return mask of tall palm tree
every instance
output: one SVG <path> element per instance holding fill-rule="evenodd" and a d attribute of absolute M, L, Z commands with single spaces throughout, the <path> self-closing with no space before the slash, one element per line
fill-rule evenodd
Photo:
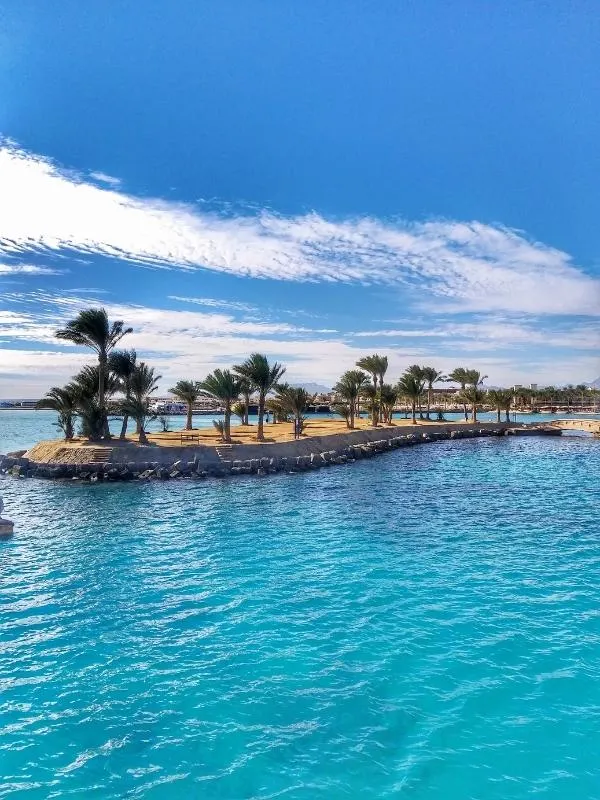
<path fill-rule="evenodd" d="M 427 404 L 426 417 L 429 421 L 430 417 L 431 407 L 433 399 L 433 387 L 435 383 L 444 380 L 443 373 L 438 371 L 436 368 L 429 366 L 423 366 L 421 369 L 421 373 L 426 383 L 427 389 Z"/>
<path fill-rule="evenodd" d="M 310 393 L 305 389 L 301 387 L 293 387 L 286 384 L 276 386 L 276 397 L 283 408 L 293 416 L 294 422 L 294 430 L 299 437 L 304 427 L 305 419 L 304 414 L 309 406 L 314 402 L 316 395 Z"/>
<path fill-rule="evenodd" d="M 132 332 L 134 328 L 126 328 L 123 321 L 110 322 L 105 308 L 90 308 L 80 311 L 74 320 L 69 321 L 64 328 L 57 330 L 55 335 L 58 339 L 70 342 L 77 345 L 90 348 L 98 355 L 98 405 L 103 424 L 103 438 L 110 438 L 106 408 L 105 383 L 108 370 L 107 365 L 109 355 L 123 337 Z"/>
<path fill-rule="evenodd" d="M 123 403 L 123 410 L 136 421 L 140 444 L 148 444 L 145 427 L 148 420 L 156 417 L 150 410 L 150 397 L 157 389 L 162 376 L 156 374 L 155 370 L 142 361 L 137 364 L 130 378 L 130 393 Z"/>
<path fill-rule="evenodd" d="M 357 367 L 370 375 L 373 381 L 373 384 L 376 389 L 381 366 L 380 356 L 377 353 L 369 356 L 365 356 L 359 359 L 356 363 Z"/>
<path fill-rule="evenodd" d="M 192 422 L 193 406 L 197 401 L 202 392 L 201 386 L 200 382 L 188 380 L 179 380 L 173 388 L 169 389 L 169 392 L 179 399 L 187 404 L 187 413 L 185 430 L 192 430 Z"/>
<path fill-rule="evenodd" d="M 426 380 L 424 372 L 424 368 L 417 364 L 413 364 L 406 369 L 406 374 L 413 376 L 417 382 L 422 383 L 424 388 Z M 422 391 L 417 400 L 419 415 L 420 419 L 423 419 L 422 406 Z"/>
<path fill-rule="evenodd" d="M 388 357 L 377 354 L 367 356 L 363 357 L 356 362 L 356 366 L 363 370 L 371 376 L 373 383 L 374 393 L 368 398 L 371 406 L 372 423 L 376 427 L 378 423 L 378 414 L 379 406 L 377 388 L 383 384 L 383 380 L 388 367 Z"/>
<path fill-rule="evenodd" d="M 450 382 L 458 383 L 461 391 L 461 396 L 465 389 L 468 382 L 469 370 L 463 367 L 457 367 L 449 374 L 447 380 Z M 468 418 L 467 404 L 463 397 L 462 403 L 465 422 Z"/>
<path fill-rule="evenodd" d="M 135 349 L 129 350 L 118 350 L 111 353 L 108 360 L 108 366 L 110 371 L 119 379 L 121 384 L 120 388 L 126 399 L 129 398 L 131 378 L 136 368 L 137 356 Z M 123 441 L 126 437 L 129 417 L 127 413 L 123 413 L 123 420 L 119 438 Z"/>
<path fill-rule="evenodd" d="M 481 387 L 488 376 L 483 374 L 479 371 L 474 369 L 469 369 L 467 372 L 467 396 L 471 398 L 472 414 L 472 421 L 476 423 L 477 411 L 477 405 L 485 400 L 485 394 Z"/>
<path fill-rule="evenodd" d="M 245 362 L 234 367 L 234 372 L 239 376 L 247 379 L 254 390 L 258 392 L 258 420 L 257 441 L 264 441 L 264 413 L 266 396 L 276 385 L 285 372 L 285 367 L 276 362 L 271 365 L 265 355 L 258 353 L 253 353 Z"/>
<path fill-rule="evenodd" d="M 215 369 L 213 373 L 209 374 L 204 381 L 200 383 L 201 390 L 205 392 L 222 403 L 224 407 L 224 415 L 223 438 L 224 442 L 229 442 L 231 438 L 230 430 L 231 426 L 231 422 L 232 404 L 238 400 L 241 392 L 241 382 L 240 378 L 229 370 L 225 370 Z"/>
<path fill-rule="evenodd" d="M 411 404 L 412 418 L 413 424 L 416 424 L 416 413 L 417 403 L 419 402 L 423 392 L 425 384 L 423 379 L 416 376 L 415 372 L 409 369 L 401 377 L 397 385 L 397 390 L 399 394 L 407 398 Z"/>
<path fill-rule="evenodd" d="M 338 406 L 348 408 L 348 427 L 352 429 L 355 424 L 355 417 L 359 411 L 359 405 L 361 394 L 368 383 L 368 378 L 364 371 L 358 370 L 349 370 L 343 374 L 333 388 L 336 395 L 343 402 Z"/>
<path fill-rule="evenodd" d="M 58 412 L 58 417 L 57 427 L 62 430 L 66 441 L 70 441 L 74 436 L 74 420 L 77 413 L 77 396 L 72 387 L 67 386 L 62 388 L 58 387 L 52 387 L 41 400 L 36 403 L 36 409 L 48 409 Z"/>

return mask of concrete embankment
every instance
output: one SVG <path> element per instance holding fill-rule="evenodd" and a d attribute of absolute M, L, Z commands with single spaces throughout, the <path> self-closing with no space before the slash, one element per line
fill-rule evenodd
<path fill-rule="evenodd" d="M 106 481 L 220 477 L 248 474 L 266 475 L 281 472 L 299 472 L 348 463 L 399 448 L 439 441 L 510 435 L 561 435 L 556 429 L 501 423 L 434 423 L 426 424 L 382 427 L 276 443 L 170 447 L 142 446 L 132 443 L 119 446 L 96 448 L 85 446 L 65 448 L 55 443 L 42 443 L 26 452 L 0 456 L 0 472 L 14 476 L 92 481 Z"/>

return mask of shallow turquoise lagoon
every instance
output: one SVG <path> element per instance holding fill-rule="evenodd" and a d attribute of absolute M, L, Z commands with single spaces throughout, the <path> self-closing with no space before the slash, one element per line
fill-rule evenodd
<path fill-rule="evenodd" d="M 309 474 L 219 481 L 84 486 L 28 480 L 1 480 L 0 492 L 16 525 L 16 537 L 0 546 L 0 798 L 203 798 L 251 799 L 414 798 L 418 800 L 597 799 L 600 795 L 600 552 L 599 507 L 600 441 L 583 437 L 445 442 L 392 452 L 369 461 Z"/>

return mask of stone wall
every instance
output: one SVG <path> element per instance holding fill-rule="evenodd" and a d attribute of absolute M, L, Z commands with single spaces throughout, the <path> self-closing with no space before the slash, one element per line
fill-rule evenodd
<path fill-rule="evenodd" d="M 250 474 L 263 475 L 281 472 L 293 473 L 344 464 L 400 448 L 450 439 L 463 439 L 488 436 L 561 434 L 559 430 L 494 423 L 449 424 L 388 427 L 308 438 L 290 442 L 243 445 L 233 445 L 226 452 L 226 457 L 220 455 L 216 447 L 144 447 L 133 445 L 114 449 L 110 461 L 103 463 L 37 462 L 21 452 L 0 457 L 0 472 L 21 478 L 30 477 L 97 482 L 108 481 L 221 477 Z"/>

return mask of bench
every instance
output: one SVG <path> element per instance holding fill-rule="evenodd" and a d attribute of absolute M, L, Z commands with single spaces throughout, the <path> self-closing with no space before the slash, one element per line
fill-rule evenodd
<path fill-rule="evenodd" d="M 195 442 L 199 444 L 199 433 L 181 433 L 181 445 L 185 442 Z"/>

